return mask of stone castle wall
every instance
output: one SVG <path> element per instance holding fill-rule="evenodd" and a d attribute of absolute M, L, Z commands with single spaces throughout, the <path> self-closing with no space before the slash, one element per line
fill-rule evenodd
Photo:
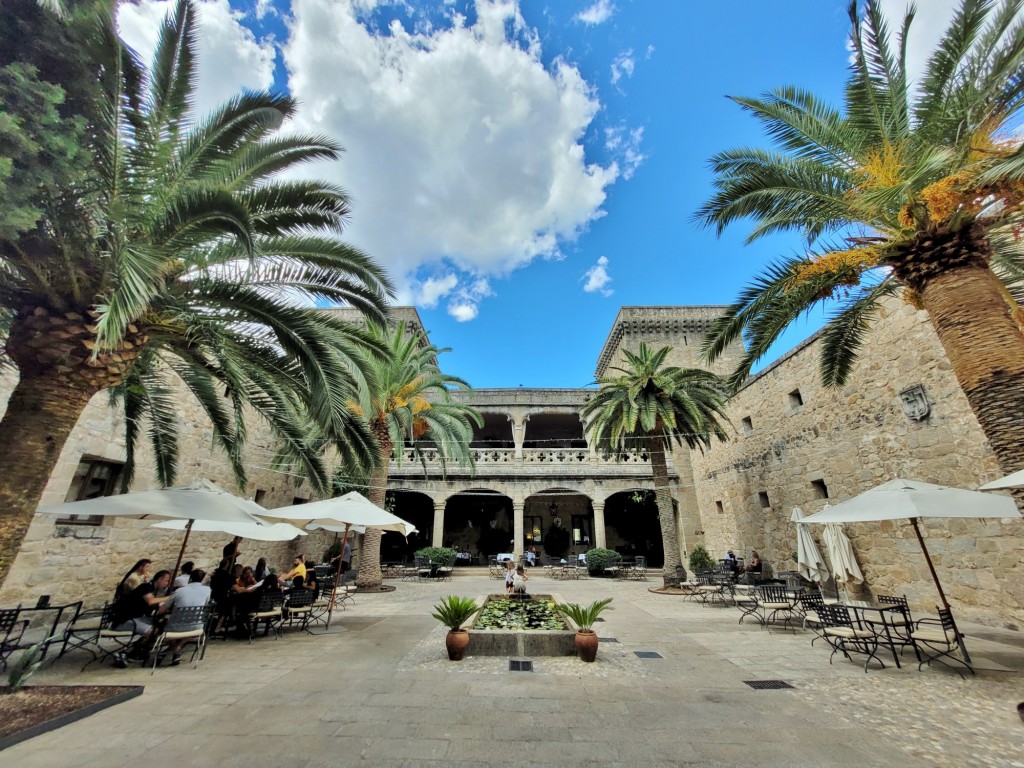
<path fill-rule="evenodd" d="M 789 521 L 794 505 L 809 514 L 824 507 L 823 491 L 834 504 L 897 476 L 971 489 L 1002 474 L 925 314 L 892 299 L 876 319 L 847 385 L 839 390 L 823 389 L 819 375 L 820 340 L 812 339 L 754 378 L 730 401 L 728 412 L 736 434 L 728 444 L 717 443 L 708 454 L 693 453 L 694 478 L 705 543 L 714 558 L 721 557 L 730 548 L 749 557 L 753 548 L 776 570 L 795 569 L 795 525 Z M 937 571 L 957 616 L 994 625 L 1024 625 L 1024 525 L 1020 521 L 968 520 L 927 520 L 922 528 Z M 908 595 L 913 608 L 932 612 L 938 598 L 911 525 L 903 521 L 846 525 L 871 593 Z M 898 393 L 920 383 L 926 388 L 931 413 L 919 422 L 905 416 Z M 789 395 L 798 390 L 802 405 Z M 812 529 L 819 543 L 821 531 Z"/>
<path fill-rule="evenodd" d="M 152 572 L 174 566 L 184 533 L 152 529 L 154 521 L 106 518 L 102 526 L 56 525 L 56 515 L 38 514 L 32 523 L 20 551 L 0 591 L 0 606 L 33 603 L 39 595 L 49 594 L 53 603 L 83 599 L 91 607 L 109 600 L 119 579 L 140 557 L 153 559 Z M 263 489 L 263 505 L 269 508 L 290 505 L 295 497 L 310 498 L 309 484 L 298 488 L 286 475 L 268 470 L 270 437 L 255 421 L 250 426 L 250 445 L 246 452 L 249 483 L 244 492 L 238 489 L 222 456 L 210 441 L 210 423 L 196 402 L 182 390 L 180 398 L 178 484 L 206 477 L 230 492 L 251 497 Z M 102 391 L 91 400 L 63 449 L 44 493 L 41 505 L 63 504 L 79 461 L 84 457 L 121 462 L 125 459 L 123 415 L 108 406 L 108 394 Z M 334 535 L 318 532 L 294 542 L 272 543 L 245 541 L 241 547 L 243 564 L 254 564 L 259 557 L 267 557 L 271 566 L 288 567 L 295 550 L 320 557 Z M 190 537 L 184 558 L 208 570 L 218 564 L 223 546 L 231 538 L 223 534 L 195 533 Z M 133 492 L 158 488 L 153 471 L 153 459 L 145 441 L 139 446 Z M 4 410 L 17 379 L 9 375 L 0 379 L 0 412 Z"/>

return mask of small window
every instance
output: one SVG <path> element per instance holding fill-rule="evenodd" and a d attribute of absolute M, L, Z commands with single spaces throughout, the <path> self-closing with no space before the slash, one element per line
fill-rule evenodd
<path fill-rule="evenodd" d="M 750 435 L 753 431 L 753 425 L 751 417 L 744 417 L 741 421 L 742 429 L 743 433 Z"/>
<path fill-rule="evenodd" d="M 298 497 L 293 497 L 292 505 L 299 505 L 308 503 L 309 499 Z"/>
<path fill-rule="evenodd" d="M 716 505 L 716 509 L 718 514 L 724 514 L 724 506 L 722 501 L 718 499 L 715 503 Z"/>
<path fill-rule="evenodd" d="M 804 403 L 802 396 L 799 389 L 795 389 L 788 394 L 788 400 L 790 408 L 794 410 L 802 408 Z"/>
<path fill-rule="evenodd" d="M 758 497 L 761 508 L 770 508 L 771 506 L 770 500 L 767 492 L 761 491 L 763 492 L 758 492 Z"/>
<path fill-rule="evenodd" d="M 823 479 L 816 480 L 812 480 L 811 485 L 816 499 L 828 499 L 829 495 L 828 488 Z"/>
<path fill-rule="evenodd" d="M 266 489 L 257 489 L 254 496 L 254 501 L 258 504 L 262 504 L 264 499 L 266 495 Z"/>
<path fill-rule="evenodd" d="M 65 502 L 72 502 L 115 495 L 118 493 L 118 485 L 123 467 L 123 463 L 83 457 L 79 463 L 65 498 Z M 56 523 L 62 525 L 88 525 L 97 526 L 102 525 L 102 515 L 70 515 L 57 519 Z"/>

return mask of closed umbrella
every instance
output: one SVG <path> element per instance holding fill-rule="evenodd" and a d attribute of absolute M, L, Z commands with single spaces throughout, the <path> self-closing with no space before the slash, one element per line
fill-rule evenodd
<path fill-rule="evenodd" d="M 809 529 L 804 526 L 797 525 L 797 560 L 799 573 L 806 579 L 820 584 L 828 580 L 828 572 L 818 547 Z M 804 518 L 804 514 L 799 507 L 794 507 L 791 517 L 791 521 L 798 522 Z"/>
<path fill-rule="evenodd" d="M 1012 499 L 1008 496 L 989 494 L 917 481 L 897 478 L 860 494 L 853 498 L 805 518 L 801 524 L 816 523 L 825 524 L 909 519 L 920 545 L 943 607 L 948 610 L 949 605 L 920 531 L 919 518 L 1020 518 L 1020 513 Z M 971 661 L 961 640 L 960 646 L 966 661 Z"/>
<path fill-rule="evenodd" d="M 233 495 L 205 478 L 183 486 L 103 497 L 39 508 L 40 513 L 66 515 L 70 514 L 111 516 L 142 519 L 165 518 L 187 521 L 184 527 L 185 534 L 174 570 L 175 575 L 180 566 L 193 524 L 197 521 L 264 524 L 256 515 L 267 510 L 253 501 Z"/>
<path fill-rule="evenodd" d="M 837 584 L 842 584 L 849 601 L 849 585 L 864 583 L 864 576 L 856 560 L 852 544 L 841 525 L 833 523 L 825 526 L 823 536 L 831 564 L 832 575 Z"/>

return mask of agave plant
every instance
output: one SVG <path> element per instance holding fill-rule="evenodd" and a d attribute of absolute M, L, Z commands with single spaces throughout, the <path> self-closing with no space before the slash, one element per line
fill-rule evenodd
<path fill-rule="evenodd" d="M 434 606 L 434 612 L 432 616 L 453 631 L 461 630 L 463 626 L 480 608 L 472 598 L 450 595 L 442 599 L 440 603 Z"/>
<path fill-rule="evenodd" d="M 604 610 L 609 608 L 612 598 L 607 598 L 603 600 L 596 601 L 585 607 L 575 603 L 556 604 L 553 609 L 571 620 L 576 626 L 578 632 L 591 632 L 593 624 Z"/>

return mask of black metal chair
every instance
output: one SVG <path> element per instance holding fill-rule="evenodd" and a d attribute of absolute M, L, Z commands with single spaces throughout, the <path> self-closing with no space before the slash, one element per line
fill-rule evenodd
<path fill-rule="evenodd" d="M 816 640 L 822 636 L 822 630 L 823 626 L 821 618 L 821 609 L 825 604 L 824 599 L 820 593 L 816 594 L 810 594 L 800 595 L 798 599 L 799 605 L 802 615 L 802 625 L 804 629 L 810 627 L 815 635 L 811 642 L 812 647 Z"/>
<path fill-rule="evenodd" d="M 880 595 L 876 597 L 878 603 L 884 606 L 891 606 L 887 610 L 874 612 L 865 612 L 863 619 L 864 623 L 875 630 L 877 634 L 885 636 L 886 643 L 891 650 L 897 667 L 901 667 L 899 655 L 904 648 L 914 646 L 911 636 L 911 631 L 914 627 L 907 599 L 903 596 L 894 596 Z"/>
<path fill-rule="evenodd" d="M 434 578 L 446 581 L 451 581 L 453 576 L 457 556 L 452 556 L 439 565 L 434 570 Z"/>
<path fill-rule="evenodd" d="M 0 609 L 0 669 L 7 669 L 7 660 L 14 651 L 18 649 L 21 640 L 29 624 L 29 620 L 20 618 L 20 609 Z"/>
<path fill-rule="evenodd" d="M 205 656 L 207 625 L 212 613 L 212 605 L 208 603 L 202 606 L 173 607 L 167 618 L 166 623 L 157 635 L 152 652 L 153 665 L 151 671 L 152 676 L 160 660 L 160 650 L 166 642 L 184 641 L 184 645 L 196 644 L 190 661 L 194 663 L 194 668 L 198 668 L 198 664 Z"/>
<path fill-rule="evenodd" d="M 829 659 L 831 665 L 835 653 L 842 652 L 845 657 L 852 662 L 851 651 L 868 655 L 864 666 L 866 672 L 871 659 L 875 659 L 884 668 L 884 663 L 877 657 L 878 637 L 874 631 L 854 622 L 847 606 L 824 604 L 818 608 L 818 615 L 822 625 L 822 636 L 833 649 Z"/>
<path fill-rule="evenodd" d="M 956 657 L 954 653 L 963 653 L 961 646 L 961 636 L 950 610 L 937 607 L 938 619 L 920 619 L 910 631 L 910 638 L 919 662 L 919 671 L 925 663 L 930 666 L 932 661 L 936 661 L 955 670 L 963 678 L 962 672 L 951 663 L 965 667 L 971 674 L 975 674 L 973 667 L 965 659 Z"/>
<path fill-rule="evenodd" d="M 636 556 L 634 564 L 630 573 L 630 577 L 635 580 L 647 581 L 647 567 L 646 556 Z"/>
<path fill-rule="evenodd" d="M 273 629 L 275 630 L 275 639 L 281 637 L 281 627 L 283 616 L 284 594 L 277 592 L 269 592 L 260 595 L 255 611 L 249 613 L 247 617 L 249 641 L 250 645 L 260 623 L 265 624 L 264 637 Z"/>
<path fill-rule="evenodd" d="M 312 590 L 302 589 L 294 589 L 288 594 L 284 604 L 282 621 L 291 626 L 297 622 L 301 631 L 307 631 L 313 604 L 316 595 Z"/>
<path fill-rule="evenodd" d="M 789 628 L 790 624 L 799 618 L 797 608 L 798 602 L 792 594 L 786 587 L 779 585 L 761 585 L 756 588 L 758 593 L 758 601 L 763 612 L 762 626 L 768 627 L 772 624 L 781 619 L 784 628 Z"/>
<path fill-rule="evenodd" d="M 65 630 L 63 646 L 60 655 L 75 649 L 82 648 L 90 652 L 93 657 L 82 666 L 83 670 L 95 661 L 111 658 L 117 653 L 125 652 L 132 643 L 139 637 L 134 628 L 119 630 L 113 624 L 115 617 L 114 604 L 105 604 L 102 608 L 83 611 L 78 614 L 75 621 Z M 114 647 L 110 650 L 103 646 L 103 641 L 110 641 Z"/>

